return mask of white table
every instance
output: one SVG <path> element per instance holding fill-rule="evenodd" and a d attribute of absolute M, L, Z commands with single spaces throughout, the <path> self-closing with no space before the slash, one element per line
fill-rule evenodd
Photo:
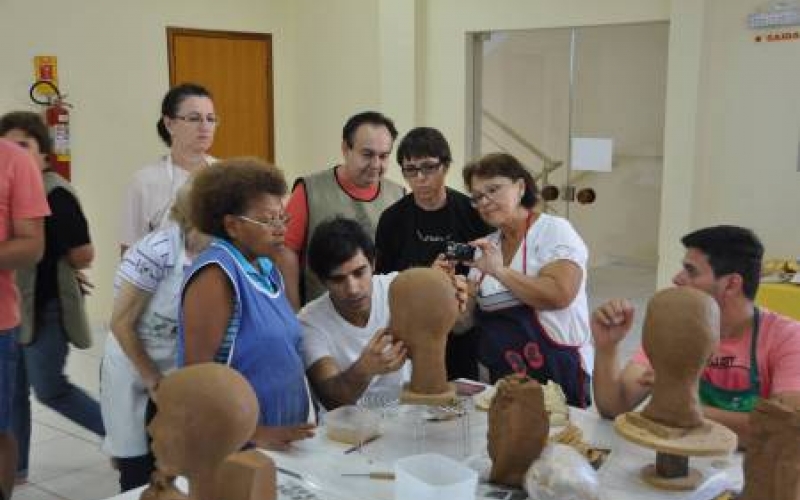
<path fill-rule="evenodd" d="M 382 437 L 364 446 L 362 452 L 344 453 L 347 446 L 327 439 L 324 428 L 320 428 L 314 438 L 296 443 L 289 452 L 267 452 L 281 469 L 302 478 L 302 482 L 286 473 L 279 472 L 278 479 L 284 491 L 279 497 L 283 500 L 293 498 L 290 492 L 302 489 L 311 492 L 320 500 L 393 500 L 393 481 L 381 480 L 364 477 L 342 477 L 346 473 L 364 473 L 372 471 L 392 471 L 393 461 L 402 456 L 418 453 L 437 451 L 455 458 L 484 453 L 486 446 L 486 413 L 477 411 L 470 415 L 468 425 L 470 441 L 468 447 L 463 444 L 462 435 L 466 427 L 456 420 L 425 423 L 424 430 L 413 424 L 408 415 L 402 413 L 386 415 Z M 570 419 L 583 430 L 585 440 L 594 446 L 612 449 L 611 454 L 600 471 L 601 500 L 656 500 L 660 499 L 681 500 L 710 500 L 718 491 L 727 487 L 740 488 L 742 480 L 741 454 L 719 459 L 691 459 L 690 465 L 700 469 L 710 478 L 704 487 L 693 493 L 656 491 L 642 483 L 638 476 L 639 470 L 644 464 L 654 461 L 655 453 L 627 442 L 616 436 L 610 421 L 603 420 L 593 412 L 571 408 Z M 490 490 L 497 495 L 499 489 L 481 483 L 477 498 L 482 500 Z M 138 500 L 139 490 L 112 498 L 115 500 Z M 424 439 L 414 439 L 421 436 L 424 431 Z"/>

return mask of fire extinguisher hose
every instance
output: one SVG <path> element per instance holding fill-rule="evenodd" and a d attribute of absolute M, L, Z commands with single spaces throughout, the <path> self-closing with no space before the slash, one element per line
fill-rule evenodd
<path fill-rule="evenodd" d="M 38 80 L 30 87 L 29 94 L 32 101 L 37 104 L 46 106 L 52 103 L 49 101 L 44 101 L 36 97 L 37 89 L 42 86 L 49 87 L 55 94 L 58 101 L 62 101 L 62 96 L 57 86 L 53 82 L 46 80 Z"/>

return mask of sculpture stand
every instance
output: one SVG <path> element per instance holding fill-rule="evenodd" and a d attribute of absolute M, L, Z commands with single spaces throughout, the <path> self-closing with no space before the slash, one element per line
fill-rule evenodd
<path fill-rule="evenodd" d="M 737 445 L 737 435 L 724 426 L 706 419 L 700 427 L 688 429 L 669 427 L 648 419 L 638 412 L 630 412 L 616 417 L 614 424 L 616 432 L 629 441 L 656 451 L 656 462 L 644 467 L 641 472 L 642 480 L 654 487 L 666 490 L 693 490 L 702 484 L 703 478 L 701 472 L 689 467 L 689 456 L 710 456 L 727 455 L 734 451 Z"/>
<path fill-rule="evenodd" d="M 448 383 L 449 390 L 445 392 L 437 394 L 427 394 L 414 392 L 410 388 L 410 383 L 405 383 L 400 396 L 400 404 L 413 404 L 437 406 L 449 406 L 455 404 L 458 400 L 456 393 L 456 389 L 454 384 Z"/>

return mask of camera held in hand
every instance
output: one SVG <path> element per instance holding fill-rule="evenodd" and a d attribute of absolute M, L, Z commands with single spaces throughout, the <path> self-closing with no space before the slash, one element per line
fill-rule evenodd
<path fill-rule="evenodd" d="M 446 243 L 445 257 L 450 260 L 461 262 L 474 260 L 475 252 L 476 248 L 468 244 L 450 241 Z"/>

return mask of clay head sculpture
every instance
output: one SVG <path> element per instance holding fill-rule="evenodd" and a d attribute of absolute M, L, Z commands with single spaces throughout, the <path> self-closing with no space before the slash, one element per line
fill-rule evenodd
<path fill-rule="evenodd" d="M 540 455 L 547 442 L 549 431 L 549 419 L 546 411 L 543 388 L 539 383 L 523 374 L 514 374 L 501 379 L 497 384 L 497 391 L 489 410 L 488 421 L 488 452 L 492 462 L 490 477 L 491 482 L 518 487 L 522 486 L 525 474 L 530 466 Z"/>
<path fill-rule="evenodd" d="M 718 305 L 712 297 L 704 292 L 687 287 L 676 287 L 657 292 L 648 303 L 643 330 L 643 346 L 655 372 L 655 379 L 652 391 L 652 399 L 641 414 L 655 422 L 671 427 L 690 429 L 701 426 L 703 419 L 698 393 L 699 378 L 709 358 L 718 345 L 720 325 Z"/>
<path fill-rule="evenodd" d="M 152 447 L 159 473 L 165 476 L 186 475 L 189 485 L 189 499 L 204 500 L 213 496 L 214 474 L 218 467 L 228 455 L 239 450 L 254 434 L 259 413 L 257 398 L 249 383 L 236 371 L 218 363 L 204 363 L 179 369 L 164 378 L 159 385 L 156 395 L 157 414 L 147 428 L 153 440 Z"/>
<path fill-rule="evenodd" d="M 800 500 L 800 408 L 794 408 L 773 400 L 761 400 L 751 414 L 750 419 L 751 436 L 749 440 L 744 462 L 745 487 L 740 500 Z"/>
<path fill-rule="evenodd" d="M 426 268 L 413 268 L 402 272 L 394 279 L 389 290 L 389 302 L 391 314 L 391 321 L 388 329 L 395 338 L 403 341 L 407 348 L 409 357 L 412 362 L 412 375 L 409 387 L 410 391 L 420 394 L 441 394 L 451 389 L 447 381 L 445 361 L 445 350 L 447 337 L 459 314 L 459 305 L 456 296 L 456 290 L 449 276 L 441 270 Z"/>

